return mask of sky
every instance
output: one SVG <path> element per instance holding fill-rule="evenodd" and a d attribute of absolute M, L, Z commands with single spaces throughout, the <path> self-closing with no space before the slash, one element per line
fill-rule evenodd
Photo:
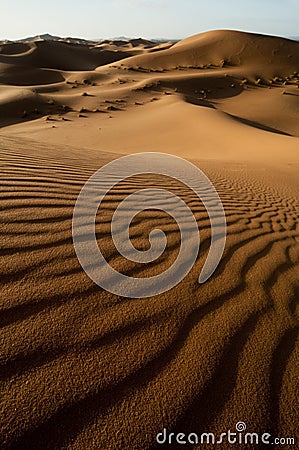
<path fill-rule="evenodd" d="M 19 0 L 12 1 L 0 0 L 0 39 L 18 39 L 38 34 L 49 33 L 53 35 L 78 37 L 90 39 L 125 36 L 129 37 L 162 38 L 180 39 L 198 33 L 214 29 L 233 29 L 284 36 L 299 36 L 299 0 L 252 0 L 248 1 L 236 0 L 118 0 Z"/>

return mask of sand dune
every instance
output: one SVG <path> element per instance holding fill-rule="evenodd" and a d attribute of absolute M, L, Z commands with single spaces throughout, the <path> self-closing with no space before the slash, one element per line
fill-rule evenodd
<path fill-rule="evenodd" d="M 298 70 L 298 63 L 299 55 L 298 42 L 291 40 L 270 36 L 253 34 L 235 31 L 212 31 L 185 39 L 177 43 L 162 54 L 150 55 L 144 55 L 130 59 L 125 63 L 152 69 L 173 69 L 179 67 L 189 67 L 204 68 L 208 66 L 224 67 L 228 68 L 233 67 L 238 67 L 240 72 L 243 70 L 246 75 L 250 74 L 250 77 L 263 78 L 287 76 Z"/>
<path fill-rule="evenodd" d="M 91 70 L 101 65 L 108 64 L 128 56 L 127 52 L 117 52 L 106 50 L 94 49 L 84 46 L 54 41 L 41 41 L 39 42 L 31 43 L 28 50 L 22 53 L 6 54 L 0 56 L 0 63 L 11 63 L 16 64 L 29 65 L 33 67 L 58 69 L 61 70 Z M 7 46 L 12 45 L 7 43 Z"/>
<path fill-rule="evenodd" d="M 117 42 L 105 41 L 99 44 L 83 45 L 54 41 L 43 41 L 2 45 L 0 56 L 0 83 L 8 87 L 1 103 L 8 113 L 0 117 L 0 126 L 16 123 L 25 115 L 22 95 L 18 106 L 16 100 L 21 87 L 25 86 L 41 96 L 42 107 L 33 102 L 32 108 L 26 108 L 26 121 L 31 118 L 35 129 L 37 117 L 34 111 L 38 108 L 40 117 L 60 113 L 62 107 L 67 107 L 67 118 L 75 122 L 83 108 L 91 123 L 93 118 L 92 112 L 110 107 L 111 116 L 113 107 L 106 104 L 111 100 L 120 103 L 113 108 L 123 110 L 134 109 L 168 94 L 182 96 L 183 100 L 204 108 L 208 106 L 226 113 L 247 125 L 292 136 L 299 136 L 299 111 L 299 66 L 299 42 L 280 38 L 229 31 L 207 32 L 174 44 L 170 43 L 159 45 L 142 40 L 121 41 Z M 77 135 L 72 132 L 67 137 L 71 144 L 76 144 Z M 142 54 L 129 56 L 136 51 Z M 101 146 L 99 138 L 95 145 Z M 95 135 L 91 140 L 96 141 Z"/>
<path fill-rule="evenodd" d="M 164 427 L 173 432 L 213 432 L 217 435 L 234 428 L 237 421 L 245 421 L 248 431 L 297 438 L 298 410 L 297 387 L 298 362 L 299 234 L 298 170 L 299 166 L 299 77 L 299 43 L 273 37 L 218 31 L 195 36 L 176 44 L 151 45 L 145 41 L 103 42 L 90 45 L 48 41 L 2 44 L 0 55 L 0 125 L 1 196 L 0 205 L 1 243 L 0 331 L 1 399 L 0 447 L 4 449 L 144 450 L 159 448 L 154 438 Z M 215 186 L 224 205 L 228 228 L 226 249 L 217 271 L 207 283 L 199 285 L 197 280 L 210 246 L 210 222 L 205 208 L 185 185 L 157 176 L 136 176 L 128 179 L 109 193 L 98 216 L 97 231 L 99 245 L 112 266 L 130 276 L 151 276 L 168 268 L 180 249 L 180 235 L 176 223 L 167 215 L 148 210 L 136 216 L 130 228 L 132 242 L 136 248 L 147 250 L 150 230 L 161 225 L 167 236 L 167 250 L 157 261 L 146 266 L 124 259 L 117 253 L 110 234 L 111 218 L 116 207 L 128 194 L 144 187 L 163 187 L 178 194 L 192 208 L 200 230 L 201 248 L 198 259 L 189 275 L 171 291 L 149 299 L 126 299 L 106 292 L 92 282 L 79 265 L 72 242 L 72 214 L 77 197 L 83 185 L 95 170 L 120 155 L 143 151 L 160 151 L 179 155 L 191 160 L 207 174 Z M 114 53 L 115 59 L 106 62 L 107 52 Z M 140 54 L 131 56 L 135 48 Z"/>

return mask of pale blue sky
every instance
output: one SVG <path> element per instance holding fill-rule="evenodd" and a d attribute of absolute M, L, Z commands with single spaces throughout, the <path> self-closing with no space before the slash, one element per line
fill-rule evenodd
<path fill-rule="evenodd" d="M 252 0 L 246 1 L 236 0 L 86 0 L 0 0 L 0 39 L 16 39 L 38 34 L 47 33 L 62 36 L 70 36 L 88 38 L 95 38 L 121 36 L 156 38 L 154 37 L 181 38 L 212 29 L 234 29 L 286 36 L 298 36 L 299 10 L 299 0 Z"/>

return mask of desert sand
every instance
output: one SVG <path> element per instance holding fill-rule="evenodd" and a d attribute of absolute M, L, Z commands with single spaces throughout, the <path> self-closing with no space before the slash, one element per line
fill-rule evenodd
<path fill-rule="evenodd" d="M 0 44 L 1 273 L 1 413 L 0 446 L 4 449 L 144 450 L 158 448 L 155 436 L 165 428 L 175 433 L 212 432 L 219 435 L 244 420 L 250 432 L 298 438 L 298 391 L 299 205 L 298 201 L 299 137 L 299 42 L 281 38 L 230 31 L 212 31 L 188 38 L 180 42 L 159 44 L 140 39 L 129 41 L 80 42 L 41 40 Z M 166 231 L 168 241 L 167 250 L 156 262 L 146 266 L 126 260 L 118 255 L 110 235 L 110 223 L 115 208 L 129 193 L 144 187 L 162 186 L 177 193 L 192 208 L 200 229 L 201 245 L 199 257 L 190 274 L 169 292 L 148 299 L 126 299 L 106 292 L 91 281 L 80 266 L 72 242 L 72 215 L 77 196 L 86 181 L 98 168 L 121 155 L 147 151 L 159 151 L 184 157 L 202 169 L 214 184 L 224 205 L 228 227 L 225 252 L 217 271 L 207 283 L 199 286 L 197 279 L 209 248 L 210 233 L 207 213 L 192 191 L 172 180 L 145 176 L 128 179 L 109 194 L 97 224 L 98 243 L 113 267 L 131 276 L 149 276 L 165 270 L 175 259 L 180 245 L 178 228 L 168 215 L 147 210 L 136 217 L 131 226 L 131 239 L 136 248 L 147 249 L 150 230 L 158 225 Z M 209 444 L 187 448 L 212 448 Z M 174 443 L 170 448 L 182 448 Z"/>

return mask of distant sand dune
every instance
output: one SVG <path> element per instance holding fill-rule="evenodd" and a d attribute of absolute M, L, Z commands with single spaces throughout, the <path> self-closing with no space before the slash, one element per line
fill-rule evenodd
<path fill-rule="evenodd" d="M 0 107 L 4 112 L 0 118 L 0 126 L 4 127 L 26 120 L 36 127 L 36 119 L 50 115 L 60 116 L 67 113 L 70 120 L 78 122 L 78 113 L 85 109 L 86 116 L 91 121 L 93 117 L 92 112 L 105 109 L 108 101 L 119 101 L 118 107 L 110 105 L 110 110 L 127 110 L 160 99 L 162 95 L 183 96 L 184 100 L 200 107 L 211 107 L 236 117 L 248 125 L 292 136 L 299 136 L 299 43 L 287 39 L 230 31 L 214 31 L 192 37 L 175 44 L 170 43 L 159 45 L 142 40 L 120 41 L 106 41 L 96 44 L 75 44 L 55 40 L 4 44 L 0 47 L 0 82 L 3 86 L 3 96 L 0 91 Z M 32 105 L 25 104 L 20 93 L 23 86 L 32 91 Z M 77 137 L 72 129 L 67 141 L 75 145 Z M 91 128 L 90 134 L 92 142 L 96 142 L 98 133 Z M 49 128 L 44 123 L 43 132 Z M 37 102 L 36 93 L 41 96 Z M 67 110 L 58 110 L 64 106 Z"/>
<path fill-rule="evenodd" d="M 130 49 L 124 50 L 114 49 L 109 47 L 104 48 L 98 47 L 91 48 L 86 45 L 73 44 L 56 41 L 42 41 L 28 44 L 6 44 L 2 45 L 2 50 L 0 56 L 0 63 L 9 63 L 25 65 L 29 65 L 34 67 L 49 68 L 60 70 L 93 70 L 98 66 L 108 64 L 130 56 Z M 25 49 L 21 53 L 20 49 Z"/>
<path fill-rule="evenodd" d="M 277 37 L 253 34 L 235 31 L 212 31 L 187 38 L 177 43 L 170 48 L 162 53 L 141 55 L 133 57 L 125 63 L 155 69 L 161 68 L 172 69 L 179 67 L 202 67 L 206 65 L 211 66 L 211 65 L 227 67 L 239 67 L 240 72 L 243 69 L 256 71 L 256 75 L 267 78 L 271 76 L 281 76 L 286 75 L 293 70 L 298 71 L 299 50 L 298 42 Z"/>

